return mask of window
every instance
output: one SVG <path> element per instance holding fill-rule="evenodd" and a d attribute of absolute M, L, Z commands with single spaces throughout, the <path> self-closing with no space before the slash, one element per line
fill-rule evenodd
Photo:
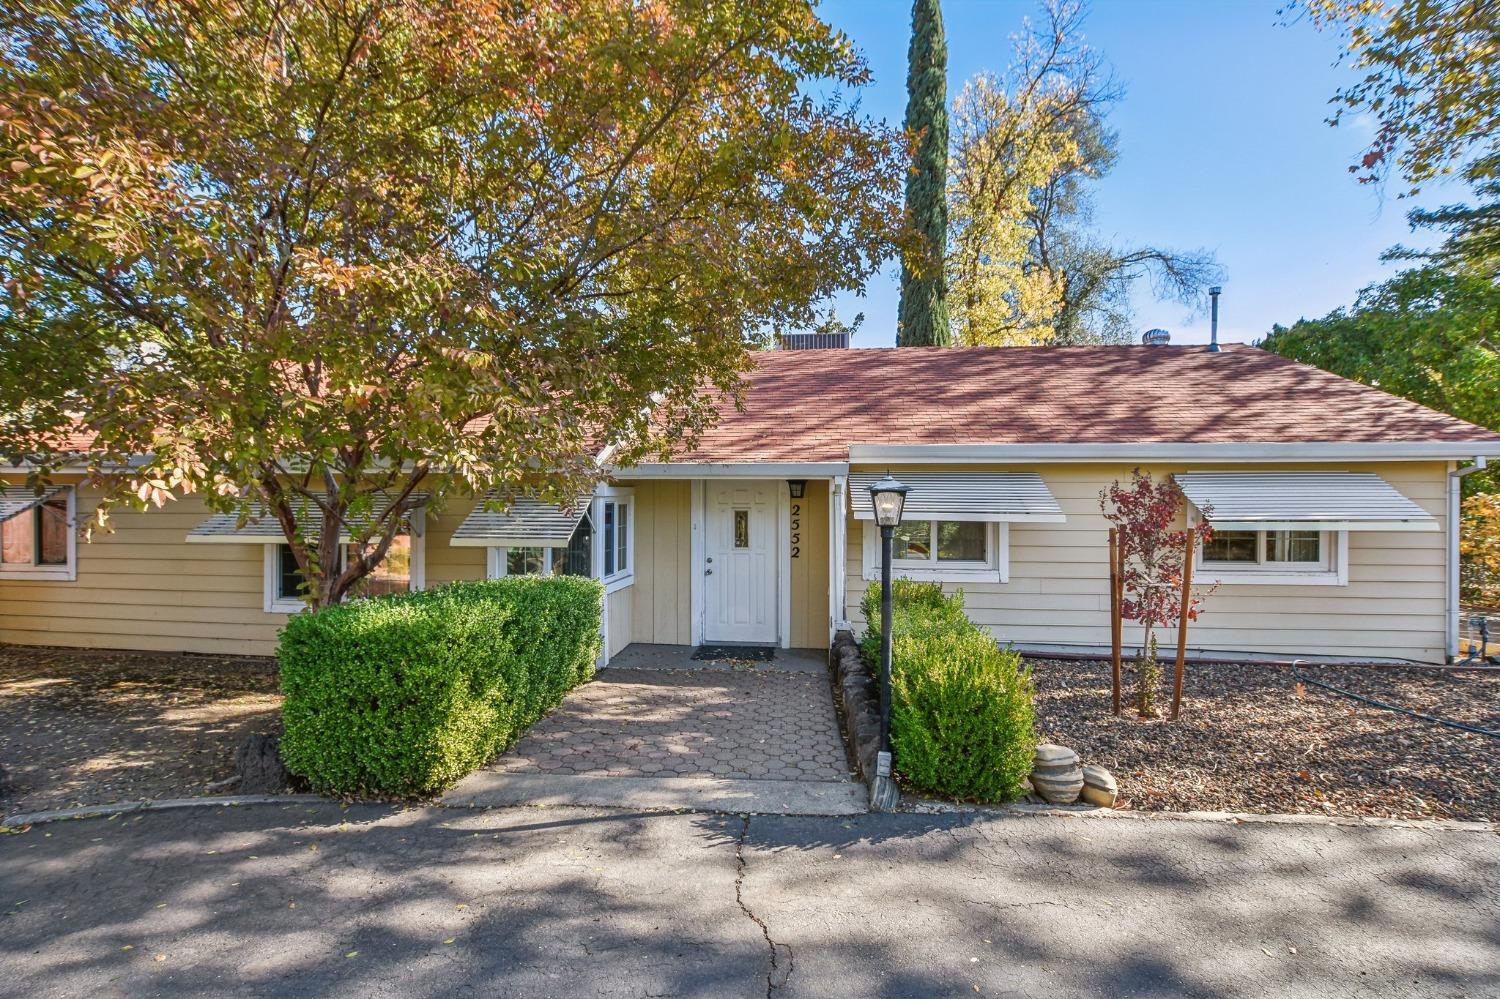
<path fill-rule="evenodd" d="M 9 578 L 71 580 L 76 578 L 76 543 L 73 527 L 74 488 L 70 487 L 55 487 L 51 491 L 0 523 L 0 575 Z"/>
<path fill-rule="evenodd" d="M 967 563 L 988 564 L 986 547 L 989 531 L 986 523 L 951 521 L 912 521 L 902 523 L 894 531 L 893 559 L 895 563 L 913 563 L 919 566 L 941 563 Z"/>
<path fill-rule="evenodd" d="M 601 578 L 607 582 L 627 577 L 630 572 L 630 544 L 631 538 L 629 501 L 617 498 L 607 498 L 599 501 L 602 524 L 603 572 Z"/>
<path fill-rule="evenodd" d="M 746 549 L 750 548 L 749 531 L 750 510 L 746 509 L 735 509 L 733 513 L 733 547 L 737 549 Z"/>
<path fill-rule="evenodd" d="M 1347 575 L 1346 562 L 1343 557 L 1345 533 L 1311 530 L 1226 530 L 1215 532 L 1211 540 L 1202 546 L 1200 559 L 1203 570 L 1216 576 L 1219 582 L 1300 583 L 1344 583 Z"/>
<path fill-rule="evenodd" d="M 491 549 L 491 578 L 514 575 L 571 575 L 587 577 L 592 576 L 594 529 L 591 515 L 585 514 L 576 527 L 566 547 L 516 547 Z"/>
<path fill-rule="evenodd" d="M 897 575 L 925 579 L 982 582 L 1005 582 L 1008 577 L 1008 524 L 973 521 L 911 520 L 898 525 L 893 532 L 893 569 Z M 880 530 L 873 522 L 864 522 L 865 552 L 865 577 L 878 580 L 880 571 Z"/>
<path fill-rule="evenodd" d="M 385 556 L 375 569 L 352 587 L 348 594 L 349 598 L 377 597 L 424 588 L 424 542 L 422 530 L 423 510 L 412 512 L 412 531 L 397 535 L 392 541 Z M 290 544 L 265 544 L 265 575 L 264 610 L 269 613 L 296 613 L 306 607 L 304 575 L 298 566 Z M 352 544 L 341 548 L 341 566 L 346 565 L 353 550 Z"/>

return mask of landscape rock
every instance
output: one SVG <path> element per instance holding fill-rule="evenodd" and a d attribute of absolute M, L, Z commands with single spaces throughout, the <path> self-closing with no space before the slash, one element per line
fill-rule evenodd
<path fill-rule="evenodd" d="M 286 769 L 279 754 L 279 734 L 257 734 L 249 736 L 236 752 L 235 767 L 240 780 L 238 791 L 243 794 L 264 794 L 279 793 L 290 789 L 292 776 Z"/>
<path fill-rule="evenodd" d="M 1070 804 L 1076 801 L 1084 785 L 1083 771 L 1079 766 L 1077 753 L 1066 747 L 1053 744 L 1041 744 L 1037 748 L 1034 758 L 1034 765 L 1030 780 L 1036 793 L 1051 804 Z"/>
<path fill-rule="evenodd" d="M 1036 747 L 1034 758 L 1034 766 L 1038 767 L 1049 766 L 1070 766 L 1077 765 L 1079 761 L 1078 754 L 1070 748 L 1055 744 L 1042 743 Z"/>
<path fill-rule="evenodd" d="M 1082 801 L 1102 807 L 1113 807 L 1118 797 L 1118 785 L 1112 774 L 1102 766 L 1089 765 L 1082 768 L 1083 784 L 1080 795 Z"/>

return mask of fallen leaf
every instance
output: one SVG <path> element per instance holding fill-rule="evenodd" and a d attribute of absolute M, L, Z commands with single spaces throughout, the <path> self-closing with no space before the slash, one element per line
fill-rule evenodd
<path fill-rule="evenodd" d="M 456 938 L 450 937 L 441 942 L 446 945 L 450 945 L 454 943 Z"/>
<path fill-rule="evenodd" d="M 359 952 L 356 949 L 355 951 L 351 951 L 346 954 L 346 958 L 351 959 L 357 956 Z"/>

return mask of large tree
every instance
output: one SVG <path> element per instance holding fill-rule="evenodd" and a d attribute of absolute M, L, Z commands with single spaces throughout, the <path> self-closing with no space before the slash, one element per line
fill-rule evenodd
<path fill-rule="evenodd" d="M 1124 341 L 1132 336 L 1131 292 L 1138 282 L 1148 279 L 1157 297 L 1191 303 L 1222 273 L 1210 254 L 1200 250 L 1183 252 L 1152 245 L 1119 245 L 1100 237 L 1094 227 L 1091 188 L 1116 161 L 1116 138 L 1104 118 L 1120 94 L 1100 56 L 1080 41 L 1088 8 L 1076 0 L 1049 1 L 1044 25 L 1025 25 L 1006 75 L 979 74 L 965 85 L 955 103 L 953 165 L 950 184 L 953 231 L 948 258 L 955 336 L 962 343 L 1004 345 Z"/>
<path fill-rule="evenodd" d="M 939 0 L 914 0 L 909 48 L 905 128 L 914 146 L 914 158 L 905 183 L 906 217 L 913 233 L 903 257 L 897 339 L 899 345 L 947 345 L 950 341 L 946 275 L 943 260 L 947 244 L 948 208 L 945 191 L 948 166 L 949 134 L 946 103 L 947 52 Z"/>
<path fill-rule="evenodd" d="M 337 600 L 377 565 L 420 495 L 454 488 L 570 499 L 598 478 L 601 448 L 622 464 L 690 440 L 712 415 L 704 388 L 737 393 L 751 346 L 769 329 L 809 324 L 831 292 L 859 285 L 880 262 L 899 223 L 899 139 L 856 116 L 846 93 L 868 77 L 847 39 L 816 19 L 807 0 L 316 0 L 197 3 L 172 0 L 39 0 L 0 11 L 0 450 L 47 472 L 77 461 L 114 495 L 159 503 L 196 489 L 214 509 L 274 514 L 308 580 L 314 607 Z M 815 80 L 830 97 L 807 96 Z"/>
<path fill-rule="evenodd" d="M 1379 181 L 1394 171 L 1406 184 L 1406 193 L 1416 194 L 1423 185 L 1448 173 L 1467 173 L 1472 183 L 1500 177 L 1500 20 L 1494 0 L 1293 0 L 1288 9 L 1306 11 L 1317 25 L 1340 32 L 1347 46 L 1342 56 L 1360 76 L 1356 82 L 1339 90 L 1333 99 L 1335 111 L 1329 123 L 1337 125 L 1347 116 L 1371 116 L 1378 126 L 1370 143 L 1350 170 L 1365 182 Z"/>
<path fill-rule="evenodd" d="M 1339 309 L 1319 319 L 1301 319 L 1289 327 L 1276 326 L 1260 345 L 1264 348 L 1487 427 L 1500 429 L 1500 289 L 1488 275 L 1431 265 L 1404 271 L 1393 278 L 1362 290 L 1353 309 Z"/>

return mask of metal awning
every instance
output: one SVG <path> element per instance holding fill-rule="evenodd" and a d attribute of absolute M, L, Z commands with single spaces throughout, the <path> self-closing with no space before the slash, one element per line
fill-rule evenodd
<path fill-rule="evenodd" d="M 39 495 L 33 494 L 23 496 L 6 496 L 0 497 L 0 523 L 7 521 L 49 501 L 59 495 L 65 493 L 67 486 L 57 486 Z"/>
<path fill-rule="evenodd" d="M 569 507 L 562 507 L 527 497 L 514 498 L 505 509 L 494 511 L 486 509 L 486 505 L 503 503 L 504 499 L 498 493 L 491 492 L 486 494 L 453 533 L 450 544 L 454 546 L 493 547 L 566 547 L 578 525 L 589 509 L 590 496 L 582 496 Z"/>
<path fill-rule="evenodd" d="M 1433 531 L 1440 529 L 1436 518 L 1376 474 L 1349 472 L 1192 472 L 1173 476 L 1190 502 L 1201 511 L 1208 510 L 1207 520 L 1218 530 Z"/>
<path fill-rule="evenodd" d="M 897 472 L 893 475 L 910 489 L 906 498 L 904 519 L 997 522 L 1037 522 L 1060 523 L 1066 520 L 1061 508 L 1039 475 L 1029 472 Z M 874 520 L 869 487 L 883 477 L 884 473 L 858 472 L 849 475 L 849 491 L 855 519 Z"/>
<path fill-rule="evenodd" d="M 258 502 L 252 507 L 251 515 L 243 525 L 238 523 L 238 515 L 234 513 L 216 513 L 189 532 L 185 541 L 195 543 L 232 543 L 237 544 L 258 543 L 267 544 L 284 542 L 286 538 L 278 521 Z M 309 540 L 320 535 L 322 524 L 322 511 L 316 504 L 310 502 L 296 511 L 297 519 L 306 526 L 306 535 Z M 378 520 L 390 508 L 391 496 L 377 493 L 372 502 L 371 519 Z M 425 503 L 428 497 L 426 493 L 413 493 L 408 499 L 409 506 L 415 508 Z M 351 536 L 346 533 L 340 539 L 345 542 L 352 541 Z"/>

